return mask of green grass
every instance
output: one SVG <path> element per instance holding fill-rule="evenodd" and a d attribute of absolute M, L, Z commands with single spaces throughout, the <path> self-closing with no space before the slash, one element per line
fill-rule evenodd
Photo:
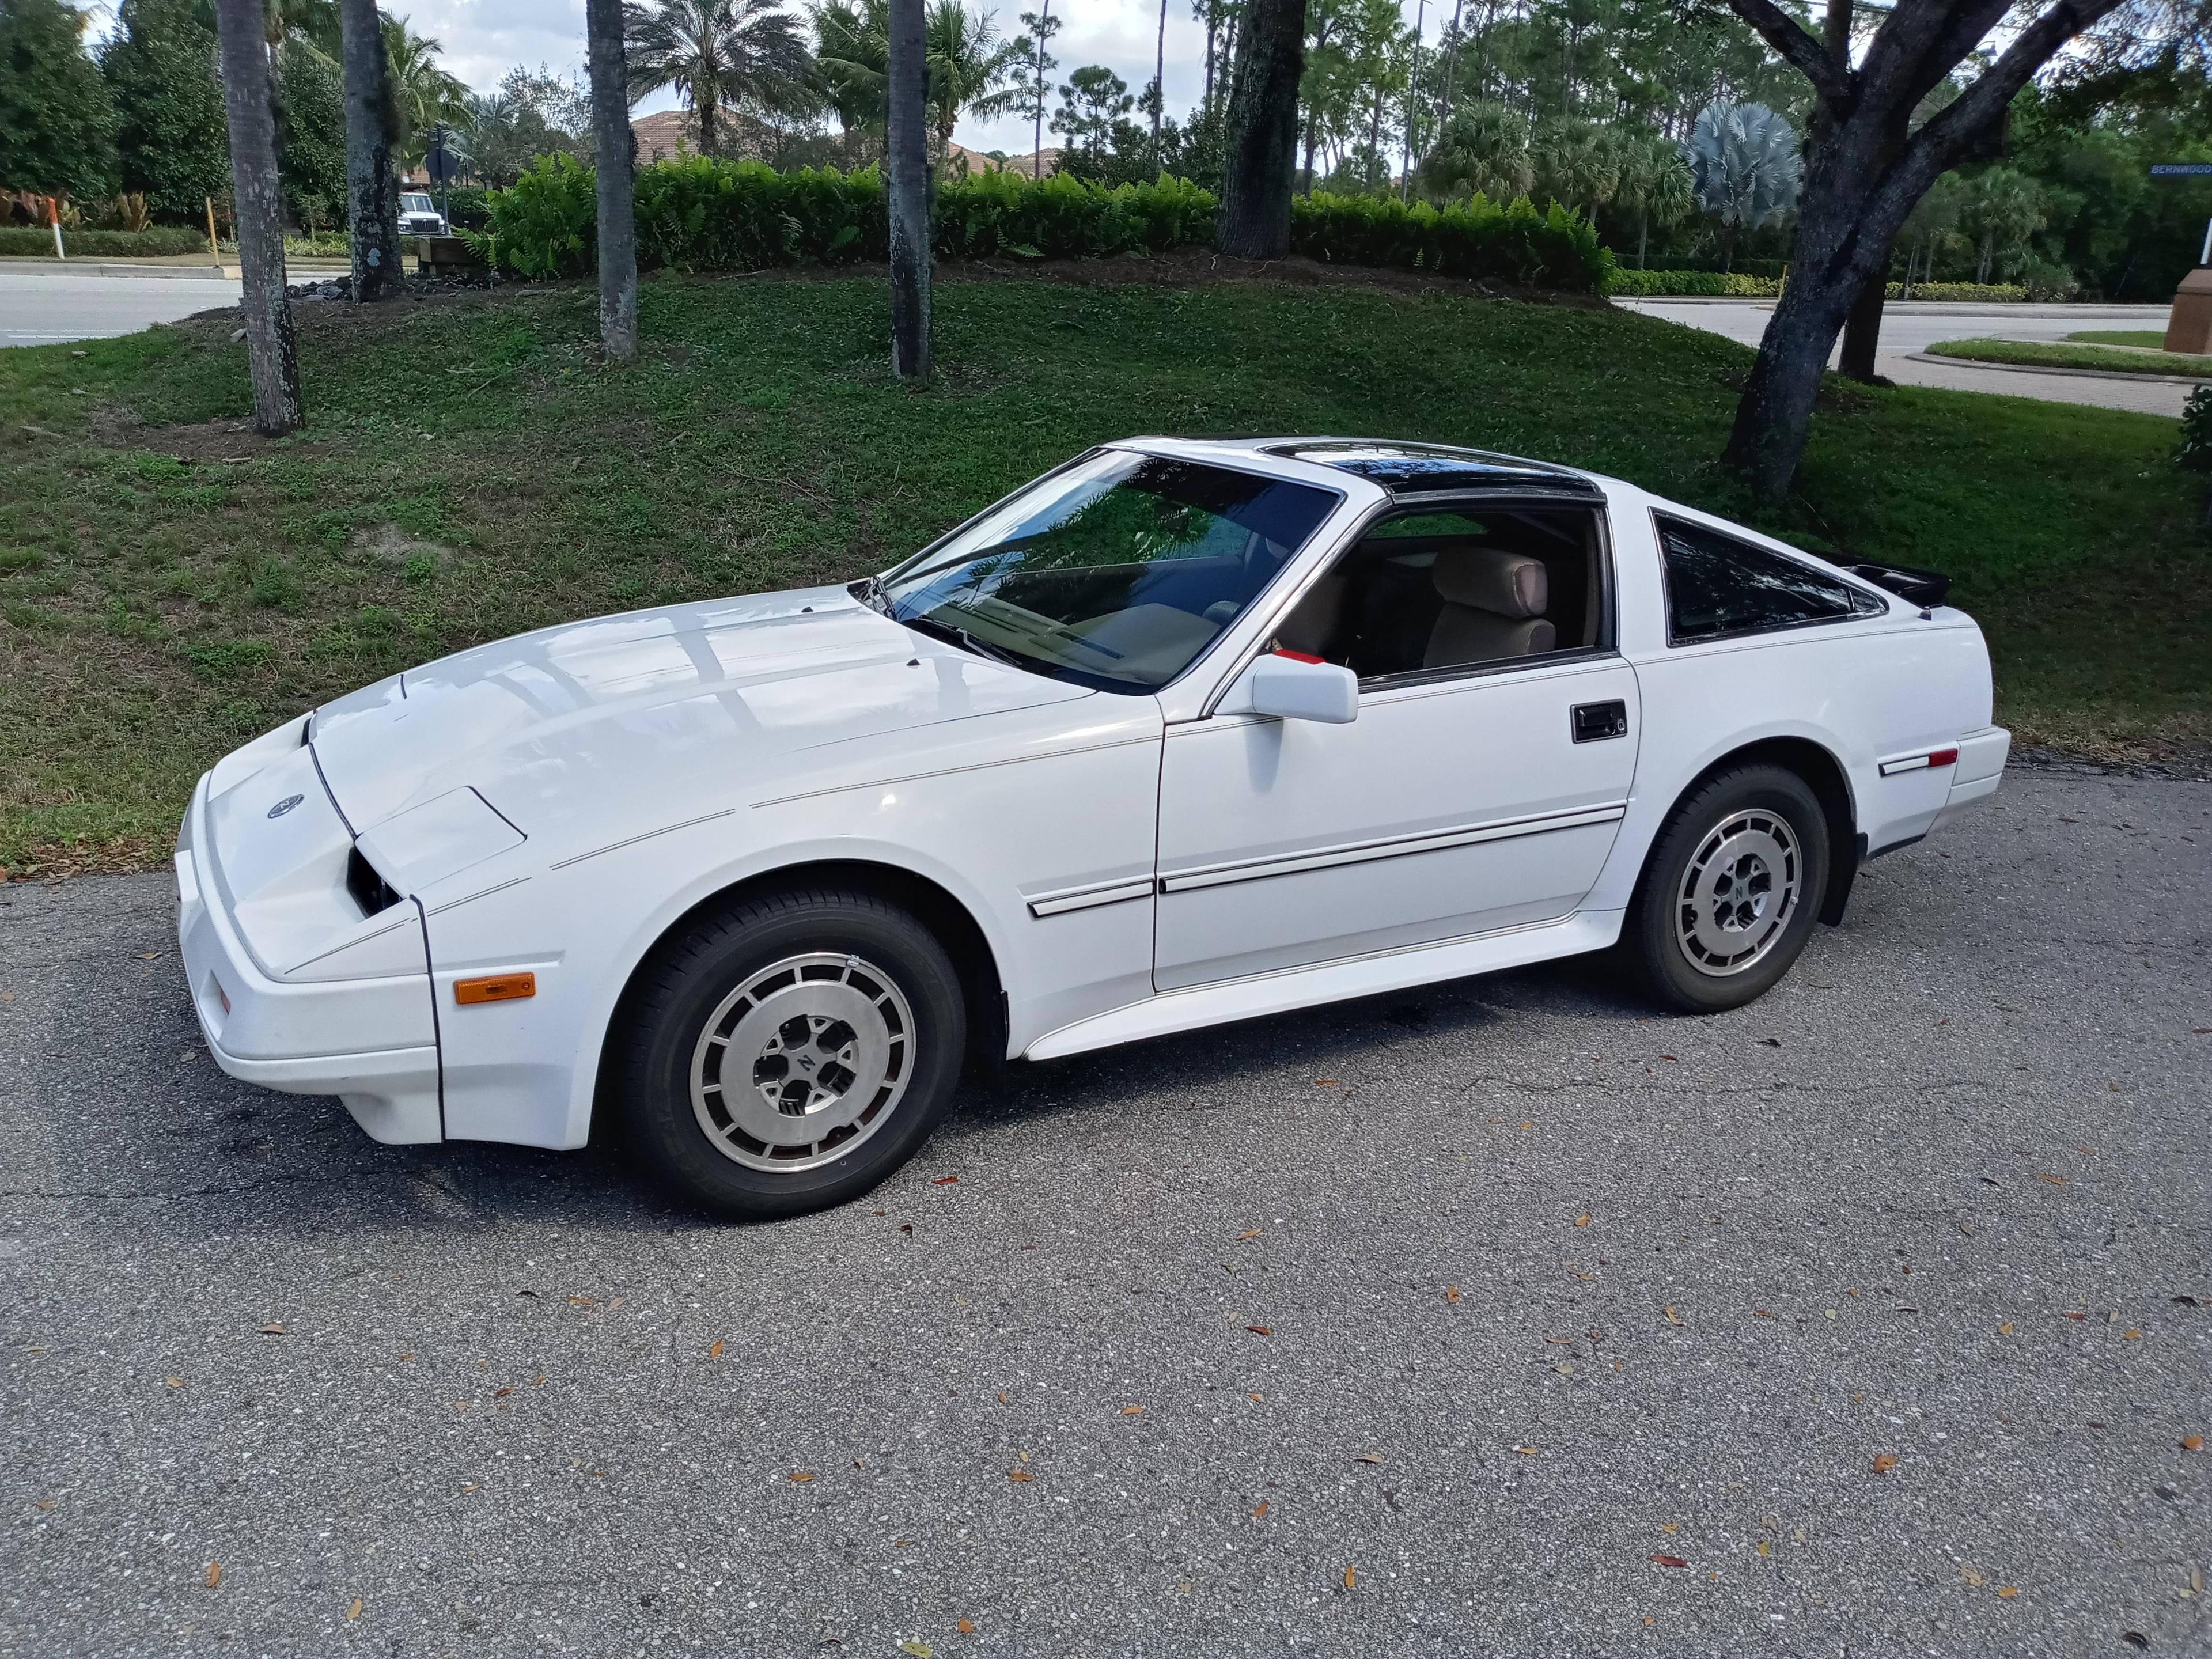
<path fill-rule="evenodd" d="M 1588 465 L 1839 553 L 1948 569 L 1994 641 L 2002 716 L 2030 740 L 2113 757 L 2212 752 L 2211 570 L 2194 522 L 2202 484 L 2171 466 L 2177 423 L 2145 416 L 1929 390 L 1838 388 L 1817 421 L 1798 496 L 1778 512 L 1753 514 L 1716 463 L 1750 353 L 1721 338 L 1619 311 L 1341 287 L 945 281 L 938 291 L 939 383 L 918 392 L 890 380 L 884 284 L 863 275 L 836 280 L 657 280 L 645 288 L 641 362 L 611 371 L 595 351 L 593 295 L 574 288 L 298 313 L 308 428 L 272 445 L 246 430 L 246 362 L 225 317 L 94 343 L 0 352 L 0 866 L 57 870 L 161 860 L 194 776 L 221 753 L 321 699 L 468 643 L 584 614 L 856 574 L 880 568 L 1013 485 L 1093 441 L 1139 432 L 1349 432 L 1471 443 Z"/>
<path fill-rule="evenodd" d="M 2123 330 L 2119 331 L 2084 331 L 2070 333 L 2066 337 L 2069 341 L 2093 344 L 2153 349 L 2164 349 L 2165 332 L 2161 330 Z"/>
<path fill-rule="evenodd" d="M 1927 349 L 1933 355 L 1988 362 L 2148 374 L 2193 376 L 2212 380 L 2212 356 L 2117 349 L 2106 346 L 2057 342 L 2037 343 L 1975 338 L 1936 343 Z"/>

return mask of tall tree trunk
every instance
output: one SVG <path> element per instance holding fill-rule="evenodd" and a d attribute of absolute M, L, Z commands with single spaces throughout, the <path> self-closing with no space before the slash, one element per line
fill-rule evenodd
<path fill-rule="evenodd" d="M 628 362 L 636 354 L 638 291 L 633 167 L 634 137 L 629 118 L 622 0 L 586 0 L 587 47 L 595 140 L 599 317 L 603 344 L 611 359 Z"/>
<path fill-rule="evenodd" d="M 1449 124 L 1452 105 L 1456 65 L 1461 43 L 1460 32 L 1463 15 L 1464 0 L 1455 0 L 1452 26 L 1448 38 L 1449 47 L 1447 57 L 1439 122 L 1439 130 Z"/>
<path fill-rule="evenodd" d="M 282 189 L 276 159 L 268 48 L 264 38 L 262 0 L 217 0 L 220 55 L 233 173 L 234 214 L 242 278 L 242 302 L 257 431 L 273 437 L 297 429 L 304 422 L 292 319 L 286 289 Z"/>
<path fill-rule="evenodd" d="M 1047 41 L 1049 31 L 1044 25 L 1049 18 L 1050 0 L 1044 0 L 1039 14 L 1040 25 L 1037 32 L 1035 91 L 1036 100 L 1034 114 L 1032 181 L 1042 180 L 1042 131 L 1047 91 L 1044 64 Z"/>
<path fill-rule="evenodd" d="M 1401 137 L 1401 194 L 1410 198 L 1413 144 L 1419 92 L 1419 78 L 1425 21 L 1425 0 L 1419 0 L 1415 35 L 1409 66 L 1409 77 L 1404 112 L 1404 127 Z"/>
<path fill-rule="evenodd" d="M 392 155 L 398 115 L 375 0 L 342 0 L 341 20 L 352 296 L 357 301 L 374 301 L 398 289 L 404 275 L 398 232 L 398 180 Z"/>
<path fill-rule="evenodd" d="M 931 262 L 926 117 L 927 74 L 923 0 L 889 0 L 887 109 L 887 197 L 894 371 L 902 380 L 926 380 L 930 374 L 930 301 Z"/>
<path fill-rule="evenodd" d="M 1215 58 L 1217 47 L 1217 12 L 1212 0 L 1208 0 L 1206 9 L 1206 32 L 1204 73 L 1204 87 L 1200 108 L 1203 113 L 1210 116 L 1213 105 Z"/>
<path fill-rule="evenodd" d="M 1639 216 L 1639 231 L 1638 257 L 1638 267 L 1640 270 L 1645 267 L 1645 258 L 1648 242 L 1649 217 L 1648 212 Z"/>
<path fill-rule="evenodd" d="M 1257 258 L 1280 258 L 1288 250 L 1299 94 L 1304 54 L 1305 0 L 1248 0 L 1238 31 L 1233 82 L 1231 93 L 1222 198 L 1216 228 L 1216 246 L 1223 253 Z"/>
<path fill-rule="evenodd" d="M 1155 165 L 1158 166 L 1160 155 L 1162 121 L 1164 106 L 1164 33 L 1167 16 L 1167 0 L 1161 0 L 1156 43 L 1156 71 L 1153 87 L 1155 100 L 1151 114 L 1151 133 L 1152 149 Z"/>

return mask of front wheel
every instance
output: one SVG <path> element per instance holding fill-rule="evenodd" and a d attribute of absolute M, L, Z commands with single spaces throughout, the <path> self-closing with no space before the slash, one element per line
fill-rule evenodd
<path fill-rule="evenodd" d="M 871 894 L 832 890 L 772 894 L 730 906 L 662 951 L 645 970 L 630 1002 L 622 1094 L 632 1140 L 659 1175 L 684 1196 L 735 1218 L 769 1219 L 830 1206 L 869 1190 L 914 1155 L 951 1102 L 965 1045 L 964 1016 L 957 969 L 935 937 L 912 915 Z"/>
<path fill-rule="evenodd" d="M 1654 842 L 1623 931 L 1623 951 L 1655 1000 L 1684 1012 L 1709 1013 L 1741 1006 L 1758 998 L 1784 975 L 1810 937 L 1827 883 L 1831 852 L 1826 817 L 1816 797 L 1798 774 L 1774 766 L 1748 765 L 1723 772 L 1705 782 L 1675 808 Z"/>

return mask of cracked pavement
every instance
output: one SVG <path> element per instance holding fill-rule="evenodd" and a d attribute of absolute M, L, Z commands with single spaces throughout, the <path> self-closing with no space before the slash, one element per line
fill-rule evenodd
<path fill-rule="evenodd" d="M 1653 1017 L 1591 963 L 1476 979 L 1016 1071 L 964 1104 L 921 1158 L 869 1200 L 789 1224 L 723 1228 L 669 1206 L 612 1152 L 374 1146 L 333 1102 L 264 1094 L 215 1070 L 178 980 L 165 875 L 0 888 L 0 1314 L 6 1422 L 0 1652 L 30 1655 L 565 1654 L 2069 1655 L 2208 1650 L 2206 1502 L 2212 1296 L 2206 1176 L 2212 1052 L 2212 783 L 2016 769 L 1992 808 L 1869 869 L 1844 929 L 1823 933 L 1767 1000 L 1709 1021 Z"/>

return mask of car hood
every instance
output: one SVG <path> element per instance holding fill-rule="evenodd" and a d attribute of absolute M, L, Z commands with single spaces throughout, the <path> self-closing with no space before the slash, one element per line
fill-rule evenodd
<path fill-rule="evenodd" d="M 648 610 L 553 628 L 477 647 L 398 675 L 318 709 L 311 730 L 312 747 L 328 791 L 356 833 L 470 789 L 550 857 L 574 834 L 602 834 L 609 824 L 769 793 L 799 755 L 1096 695 L 1085 689 L 974 656 L 915 634 L 832 586 Z"/>

